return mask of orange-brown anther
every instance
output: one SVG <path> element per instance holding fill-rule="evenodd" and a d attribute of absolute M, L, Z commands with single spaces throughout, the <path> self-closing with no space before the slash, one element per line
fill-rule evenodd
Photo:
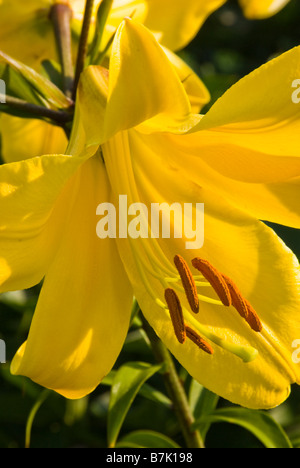
<path fill-rule="evenodd" d="M 234 306 L 241 316 L 243 318 L 247 320 L 248 312 L 248 307 L 244 298 L 239 290 L 235 284 L 230 278 L 225 275 L 222 276 L 225 280 L 231 295 L 232 301 L 232 305 Z"/>
<path fill-rule="evenodd" d="M 196 331 L 189 327 L 190 326 L 185 325 L 186 332 L 186 336 L 202 350 L 211 355 L 214 353 L 213 349 L 210 345 L 210 344 L 205 341 Z"/>
<path fill-rule="evenodd" d="M 199 313 L 199 301 L 197 289 L 193 276 L 186 262 L 179 254 L 174 257 L 174 262 L 180 276 L 182 284 L 184 288 L 191 310 L 195 313 Z"/>
<path fill-rule="evenodd" d="M 245 303 L 247 304 L 248 312 L 247 321 L 250 326 L 252 329 L 253 330 L 257 332 L 261 332 L 263 328 L 262 322 L 261 321 L 256 312 L 250 303 L 245 299 Z"/>
<path fill-rule="evenodd" d="M 230 292 L 226 282 L 224 279 L 222 274 L 206 260 L 197 257 L 192 260 L 192 263 L 195 268 L 202 273 L 202 274 L 211 285 L 212 286 L 222 302 L 224 306 L 228 307 L 232 305 L 232 301 Z"/>
<path fill-rule="evenodd" d="M 184 321 L 182 309 L 179 298 L 174 290 L 170 288 L 165 290 L 165 298 L 170 314 L 175 334 L 179 342 L 182 344 L 186 341 L 186 334 Z"/>
<path fill-rule="evenodd" d="M 261 322 L 256 312 L 248 300 L 245 299 L 237 287 L 231 279 L 225 275 L 222 275 L 226 282 L 230 291 L 232 299 L 232 303 L 241 316 L 245 319 L 252 329 L 257 332 L 261 332 L 263 327 Z"/>

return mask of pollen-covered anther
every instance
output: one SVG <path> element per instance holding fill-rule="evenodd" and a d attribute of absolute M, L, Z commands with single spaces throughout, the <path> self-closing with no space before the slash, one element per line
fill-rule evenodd
<path fill-rule="evenodd" d="M 247 321 L 248 323 L 252 329 L 253 330 L 257 332 L 262 332 L 263 326 L 261 321 L 258 315 L 250 303 L 245 299 L 245 304 L 246 302 L 248 310 L 248 314 Z"/>
<path fill-rule="evenodd" d="M 177 339 L 182 345 L 186 340 L 186 333 L 185 326 L 182 309 L 179 298 L 176 293 L 172 288 L 165 289 L 165 298 L 169 311 L 174 330 Z"/>
<path fill-rule="evenodd" d="M 184 287 L 185 293 L 192 311 L 195 313 L 199 313 L 199 300 L 198 296 L 197 287 L 193 278 L 192 272 L 190 270 L 186 262 L 179 254 L 174 257 L 174 263 L 177 269 L 180 276 L 183 287 Z"/>
<path fill-rule="evenodd" d="M 186 334 L 187 338 L 191 340 L 194 343 L 202 350 L 208 354 L 213 355 L 214 351 L 210 344 L 203 339 L 197 332 L 187 325 L 185 325 Z"/>
<path fill-rule="evenodd" d="M 192 265 L 199 271 L 200 271 L 205 278 L 211 285 L 219 297 L 223 304 L 223 305 L 228 307 L 232 305 L 232 300 L 230 292 L 225 280 L 224 279 L 222 274 L 212 265 L 206 260 L 197 257 L 192 260 Z"/>
<path fill-rule="evenodd" d="M 248 305 L 247 305 L 245 300 L 241 293 L 237 287 L 231 279 L 225 275 L 223 275 L 224 280 L 225 280 L 230 292 L 232 300 L 232 304 L 241 316 L 243 318 L 247 320 L 248 316 Z"/>
<path fill-rule="evenodd" d="M 249 301 L 244 298 L 238 288 L 235 284 L 230 278 L 225 275 L 222 276 L 226 282 L 231 294 L 232 300 L 232 304 L 236 309 L 240 315 L 244 318 L 249 325 L 253 331 L 261 332 L 263 327 L 261 321 L 258 316 L 256 312 L 252 306 Z"/>

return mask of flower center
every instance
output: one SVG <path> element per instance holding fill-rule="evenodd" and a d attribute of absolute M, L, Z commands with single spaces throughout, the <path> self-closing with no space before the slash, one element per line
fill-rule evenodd
<path fill-rule="evenodd" d="M 234 343 L 217 335 L 206 326 L 201 324 L 196 318 L 200 310 L 200 302 L 205 302 L 220 306 L 228 307 L 233 306 L 254 332 L 262 332 L 262 324 L 254 309 L 231 279 L 221 273 L 207 261 L 200 258 L 192 259 L 192 266 L 199 271 L 200 275 L 193 275 L 187 263 L 180 255 L 175 255 L 174 262 L 176 269 L 172 271 L 169 266 L 161 269 L 162 263 L 157 258 L 151 263 L 151 267 L 142 261 L 143 265 L 140 264 L 141 257 L 135 256 L 141 277 L 145 286 L 156 304 L 169 314 L 177 341 L 184 346 L 187 339 L 191 341 L 206 353 L 212 355 L 214 350 L 209 341 L 240 358 L 245 362 L 251 362 L 257 357 L 258 352 L 255 348 Z M 161 283 L 164 289 L 164 302 L 155 294 L 145 273 L 145 269 Z M 218 295 L 220 301 L 198 293 L 198 287 L 212 287 Z M 192 313 L 183 306 L 176 291 L 180 293 L 185 293 Z M 155 256 L 149 254 L 149 259 L 154 260 Z"/>
<path fill-rule="evenodd" d="M 257 314 L 249 302 L 244 298 L 239 290 L 232 280 L 221 273 L 207 261 L 200 258 L 196 258 L 192 260 L 192 264 L 202 275 L 209 283 L 217 293 L 223 305 L 227 307 L 234 306 L 237 311 L 240 315 L 249 325 L 254 332 L 262 332 L 262 324 Z M 165 291 L 165 298 L 176 337 L 181 344 L 184 344 L 187 338 L 194 342 L 200 349 L 209 354 L 215 353 L 212 346 L 204 339 L 188 324 L 184 320 L 184 308 L 181 304 L 178 296 L 174 289 L 168 287 Z M 191 309 L 196 315 L 199 311 L 199 297 L 197 293 L 197 285 L 192 273 L 184 259 L 180 255 L 175 255 L 174 262 L 177 269 L 188 301 Z M 219 337 L 200 324 L 197 324 L 197 329 L 209 340 L 226 350 L 240 357 L 243 361 L 248 362 L 252 361 L 257 355 L 257 350 L 251 347 L 245 347 L 223 340 Z"/>

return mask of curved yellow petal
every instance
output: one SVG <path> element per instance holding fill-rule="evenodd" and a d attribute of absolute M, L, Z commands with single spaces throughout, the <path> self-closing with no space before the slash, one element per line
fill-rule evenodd
<path fill-rule="evenodd" d="M 171 63 L 172 63 L 184 87 L 189 99 L 191 106 L 192 113 L 198 114 L 205 105 L 208 104 L 211 98 L 210 94 L 208 90 L 202 81 L 192 69 L 177 55 L 172 52 L 167 48 L 163 48 L 163 49 Z"/>
<path fill-rule="evenodd" d="M 207 388 L 233 402 L 250 408 L 267 408 L 277 405 L 287 398 L 291 383 L 299 382 L 300 376 L 299 367 L 292 360 L 292 344 L 300 332 L 298 317 L 300 284 L 299 265 L 295 257 L 272 231 L 262 223 L 238 210 L 213 191 L 185 176 L 173 160 L 173 152 L 176 148 L 163 143 L 163 137 L 139 135 L 134 130 L 113 139 L 102 148 L 109 176 L 117 196 L 126 192 L 129 200 L 144 203 L 150 212 L 150 203 L 179 203 L 182 208 L 184 203 L 204 203 L 205 212 L 204 243 L 202 249 L 186 250 L 186 237 L 165 239 L 139 238 L 118 240 L 120 254 L 140 305 L 148 321 L 189 373 Z M 211 342 L 215 355 L 211 356 L 198 349 L 189 339 L 182 345 L 176 339 L 168 312 L 159 306 L 163 301 L 164 289 L 168 286 L 177 289 L 176 277 L 173 260 L 176 254 L 182 255 L 191 267 L 191 259 L 196 256 L 207 259 L 223 273 L 232 278 L 244 296 L 255 308 L 263 324 L 263 333 L 255 333 L 233 308 L 224 308 L 211 288 L 199 285 L 200 303 L 200 312 L 196 315 L 191 312 L 182 289 L 178 289 L 180 299 L 185 308 L 185 321 L 200 334 L 204 327 L 228 343 L 258 350 L 258 355 L 254 361 L 246 363 L 235 354 Z M 114 171 L 117 166 L 122 170 L 122 178 Z"/>
<path fill-rule="evenodd" d="M 110 31 L 116 29 L 124 18 L 132 16 L 137 21 L 143 23 L 146 27 L 154 32 L 161 44 L 172 50 L 179 50 L 186 46 L 195 36 L 208 16 L 224 4 L 226 0 L 188 0 L 184 2 L 180 0 L 114 0 L 111 14 L 108 21 Z"/>
<path fill-rule="evenodd" d="M 132 292 L 118 255 L 115 241 L 110 239 L 100 240 L 96 235 L 96 208 L 100 201 L 108 201 L 110 197 L 106 174 L 101 159 L 97 156 L 85 163 L 73 179 L 68 193 L 69 201 L 73 199 L 73 207 L 70 211 L 60 246 L 47 273 L 27 341 L 19 350 L 12 363 L 12 373 L 25 375 L 41 385 L 56 391 L 68 398 L 75 399 L 90 393 L 110 370 L 118 356 L 126 336 L 129 324 L 132 301 Z"/>
<path fill-rule="evenodd" d="M 65 154 L 68 143 L 67 138 L 62 128 L 54 126 L 49 123 L 39 120 L 23 119 L 3 114 L 0 121 L 1 132 L 2 150 L 1 154 L 5 163 L 20 161 L 35 157 L 35 156 L 49 154 Z"/>
<path fill-rule="evenodd" d="M 162 131 L 185 131 L 189 128 L 187 123 L 191 113 L 191 107 L 181 82 L 178 76 L 153 36 L 145 27 L 127 18 L 119 28 L 113 46 L 110 62 L 110 69 L 107 111 L 107 128 L 111 129 L 108 133 L 113 134 L 118 131 L 130 128 L 147 121 L 147 126 Z M 122 108 L 122 120 L 118 117 L 120 112 Z"/>
<path fill-rule="evenodd" d="M 250 19 L 262 19 L 267 18 L 276 14 L 277 13 L 288 4 L 290 0 L 239 0 L 240 4 L 244 11 L 245 16 Z"/>
<path fill-rule="evenodd" d="M 45 274 L 55 252 L 57 248 L 59 238 L 63 229 L 68 208 L 66 201 L 64 188 L 70 178 L 84 160 L 61 155 L 53 155 L 45 156 L 0 166 L 0 210 L 1 214 L 0 223 L 0 292 L 29 288 L 40 282 Z"/>
<path fill-rule="evenodd" d="M 119 131 L 142 124 L 143 131 L 172 131 L 179 133 L 189 130 L 200 119 L 195 115 L 191 114 L 191 106 L 183 86 L 174 68 L 152 34 L 143 26 L 129 19 L 125 19 L 117 31 L 114 42 L 110 62 L 109 79 L 104 69 L 100 67 L 88 67 L 82 75 L 78 96 L 84 125 L 86 130 L 88 144 L 101 144 Z"/>
<path fill-rule="evenodd" d="M 193 130 L 193 133 L 173 142 L 182 153 L 178 158 L 187 157 L 183 170 L 191 169 L 200 184 L 205 177 L 206 182 L 223 196 L 227 197 L 237 206 L 258 218 L 300 228 L 300 212 L 299 205 L 296 201 L 299 193 L 300 154 L 297 136 L 300 130 L 299 105 L 293 100 L 294 80 L 300 73 L 300 48 L 297 47 L 266 64 L 237 83 L 221 97 Z"/>

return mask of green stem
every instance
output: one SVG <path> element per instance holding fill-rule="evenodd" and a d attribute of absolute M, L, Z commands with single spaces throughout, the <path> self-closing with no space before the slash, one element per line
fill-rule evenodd
<path fill-rule="evenodd" d="M 88 50 L 88 41 L 93 11 L 94 5 L 94 0 L 86 0 L 85 10 L 84 17 L 80 39 L 76 66 L 75 79 L 73 91 L 73 100 L 77 99 L 76 98 L 76 94 L 79 81 L 81 73 L 84 69 Z"/>
<path fill-rule="evenodd" d="M 62 111 L 58 111 L 41 106 L 33 104 L 17 98 L 9 96 L 5 96 L 5 103 L 0 103 L 0 110 L 6 111 L 11 110 L 15 110 L 23 112 L 23 113 L 32 115 L 33 117 L 35 116 L 47 118 L 53 121 L 57 124 L 61 126 L 73 120 L 72 114 L 67 112 Z M 1 93 L 0 96 L 1 99 Z"/>
<path fill-rule="evenodd" d="M 200 433 L 196 430 L 192 429 L 192 426 L 195 421 L 193 416 L 182 384 L 177 373 L 173 360 L 168 350 L 157 336 L 154 331 L 141 313 L 144 330 L 149 338 L 154 355 L 157 361 L 165 364 L 163 376 L 167 392 L 174 405 L 174 410 L 177 416 L 184 437 L 188 448 L 205 448 Z"/>
<path fill-rule="evenodd" d="M 33 407 L 29 415 L 26 426 L 25 435 L 25 448 L 30 448 L 31 438 L 31 434 L 33 422 L 36 415 L 41 406 L 44 402 L 50 393 L 49 389 L 45 389 L 41 394 L 39 398 Z"/>
<path fill-rule="evenodd" d="M 72 97 L 74 82 L 74 70 L 72 54 L 71 22 L 73 13 L 70 7 L 66 4 L 56 3 L 51 9 L 50 14 L 50 18 L 53 23 L 57 45 L 59 52 L 62 69 L 64 88 L 65 94 L 70 98 Z"/>

